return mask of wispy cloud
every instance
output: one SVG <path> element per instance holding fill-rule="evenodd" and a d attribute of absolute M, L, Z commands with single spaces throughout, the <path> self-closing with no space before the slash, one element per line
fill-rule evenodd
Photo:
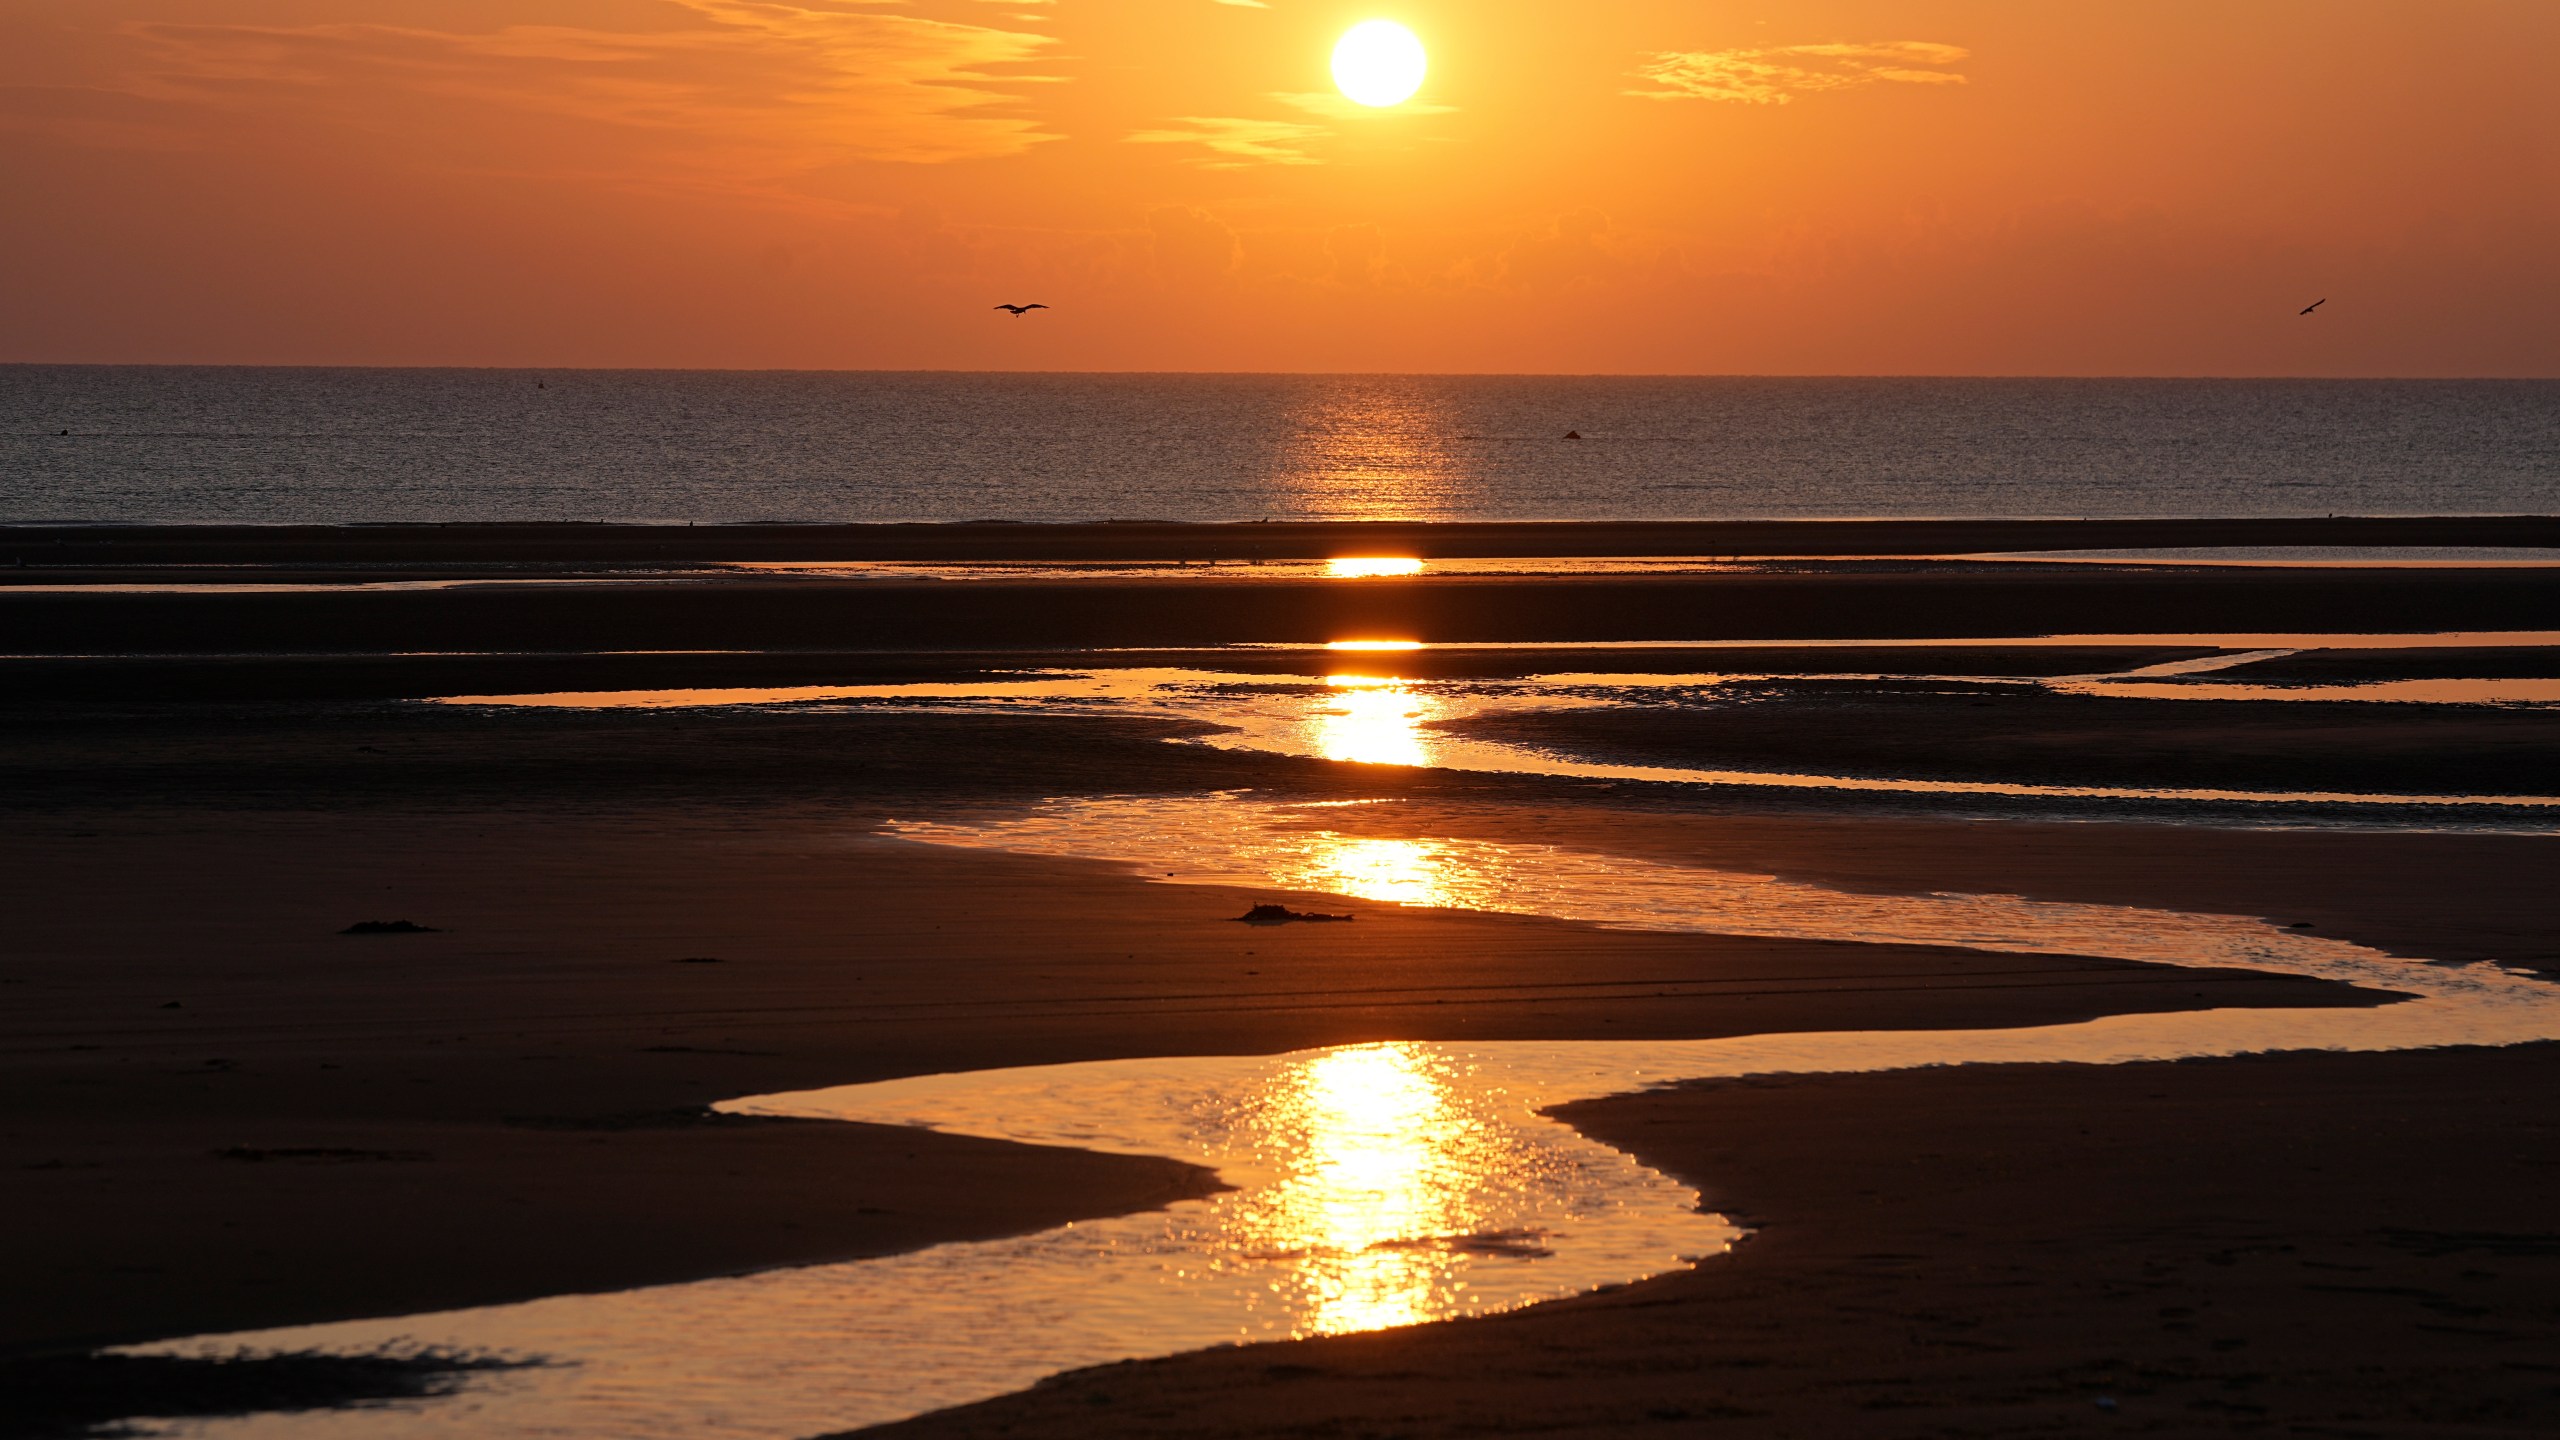
<path fill-rule="evenodd" d="M 475 33 L 349 22 L 290 27 L 202 22 L 132 22 L 120 28 L 140 48 L 125 85 L 134 94 L 236 115 L 285 115 L 346 128 L 417 134 L 424 109 L 447 123 L 475 111 L 555 121 L 548 139 L 604 162 L 606 151 L 639 166 L 734 174 L 748 183 L 852 160 L 930 163 L 1013 154 L 1049 138 L 1032 117 L 1001 113 L 1011 87 L 1039 77 L 1007 72 L 1039 57 L 1050 37 L 830 0 L 670 0 L 653 25 L 625 30 L 518 24 Z M 517 129 L 514 139 L 538 151 L 546 140 Z M 440 134 L 471 133 L 472 125 L 445 123 Z"/>
<path fill-rule="evenodd" d="M 1701 52 L 1662 52 L 1637 72 L 1658 88 L 1634 90 L 1629 94 L 1661 100 L 1703 100 L 1765 105 L 1788 104 L 1799 94 L 1840 90 L 1878 83 L 1962 85 L 1966 77 L 1948 68 L 1969 58 L 1969 51 L 1959 46 L 1923 41 L 1886 41 L 1882 42 L 1814 44 Z"/>
<path fill-rule="evenodd" d="M 1394 116 L 1438 115 L 1455 113 L 1455 107 L 1409 100 L 1385 109 L 1363 105 L 1335 91 L 1315 92 L 1274 92 L 1270 98 L 1305 112 L 1329 118 L 1372 121 Z"/>
<path fill-rule="evenodd" d="M 1338 124 L 1315 124 L 1290 119 L 1192 116 L 1165 121 L 1162 127 L 1137 131 L 1123 138 L 1134 143 L 1199 145 L 1209 152 L 1197 162 L 1205 168 L 1234 169 L 1264 164 L 1313 165 L 1325 162 L 1315 151 L 1316 143 L 1342 133 Z M 1384 119 L 1390 112 L 1360 105 L 1334 92 L 1274 92 L 1266 98 L 1324 121 L 1370 123 Z M 1453 114 L 1453 107 L 1410 102 L 1394 107 L 1392 113 L 1405 116 Z"/>
<path fill-rule="evenodd" d="M 1227 117 L 1179 117 L 1162 128 L 1138 131 L 1124 138 L 1131 143 L 1168 144 L 1197 144 L 1211 152 L 1201 163 L 1208 168 L 1242 168 L 1257 164 L 1310 165 L 1321 162 L 1306 150 L 1308 143 L 1330 134 L 1327 127 L 1290 121 Z"/>

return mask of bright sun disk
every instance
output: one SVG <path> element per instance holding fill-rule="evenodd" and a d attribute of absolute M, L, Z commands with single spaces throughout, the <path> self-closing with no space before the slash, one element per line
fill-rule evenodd
<path fill-rule="evenodd" d="M 1332 72 L 1342 94 L 1360 104 L 1373 107 L 1391 106 L 1407 100 L 1419 89 L 1427 70 L 1427 57 L 1419 39 L 1406 27 L 1387 19 L 1361 22 L 1343 35 L 1332 55 Z"/>

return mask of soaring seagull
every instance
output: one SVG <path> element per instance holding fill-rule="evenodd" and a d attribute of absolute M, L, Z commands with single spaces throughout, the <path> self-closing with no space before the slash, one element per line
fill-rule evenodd
<path fill-rule="evenodd" d="M 1051 308 L 1044 304 L 1034 303 L 1026 305 L 1006 304 L 997 304 L 993 309 L 1010 312 L 1014 318 L 1019 318 L 1028 311 Z"/>
<path fill-rule="evenodd" d="M 2326 303 L 2326 296 L 2319 301 L 2315 301 L 2312 305 L 2305 307 L 2298 313 L 2305 316 L 2309 315 Z"/>

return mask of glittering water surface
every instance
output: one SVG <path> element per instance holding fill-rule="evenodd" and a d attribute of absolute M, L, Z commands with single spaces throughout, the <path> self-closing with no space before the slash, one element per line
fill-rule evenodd
<path fill-rule="evenodd" d="M 2560 386 L 2546 381 L 2370 381 L 883 373 L 67 366 L 0 365 L 0 521 L 340 522 L 789 521 L 1736 518 L 1757 516 L 2532 515 L 2548 508 L 2560 452 Z"/>
<path fill-rule="evenodd" d="M 1691 1077 L 1874 1070 L 1978 1062 L 2114 1062 L 2305 1048 L 2372 1050 L 2560 1038 L 2560 988 L 2491 964 L 2431 965 L 2248 918 L 1962 894 L 1884 896 L 1577 850 L 1411 833 L 1392 806 L 1294 805 L 1221 796 L 1063 801 L 978 822 L 901 825 L 904 841 L 1122 861 L 1151 876 L 1352 894 L 1391 902 L 1542 914 L 1628 928 L 1948 945 L 2252 969 L 2328 980 L 2412 997 L 2373 1009 L 2219 1010 L 2018 1029 L 1784 1034 L 1673 1042 L 1396 1043 L 1257 1057 L 1164 1057 L 933 1076 L 731 1101 L 734 1112 L 905 1124 L 1019 1141 L 1172 1156 L 1215 1167 L 1236 1190 L 1156 1212 L 864 1262 L 386 1320 L 208 1337 L 145 1348 L 190 1353 L 422 1344 L 547 1357 L 554 1364 L 477 1379 L 461 1395 L 350 1411 L 180 1423 L 170 1433 L 210 1436 L 788 1436 L 881 1421 L 1017 1389 L 1064 1368 L 1239 1340 L 1364 1330 L 1492 1311 L 1659 1273 L 1726 1248 L 1738 1235 L 1682 1185 L 1537 1113 L 1548 1106 Z"/>

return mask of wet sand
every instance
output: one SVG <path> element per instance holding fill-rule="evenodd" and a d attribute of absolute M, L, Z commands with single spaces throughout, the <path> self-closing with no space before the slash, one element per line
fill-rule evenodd
<path fill-rule="evenodd" d="M 1706 1203 L 1760 1227 L 1735 1252 L 1678 1275 L 1497 1317 L 1367 1335 L 1225 1350 L 1078 1372 L 1016 1396 L 861 1432 L 873 1436 L 1675 1435 L 1941 1437 L 2087 1433 L 2543 1436 L 2560 1416 L 2560 1240 L 2550 1210 L 2560 1128 L 2540 1100 L 2560 1078 L 2560 1046 L 2369 1057 L 2308 1055 L 2118 1067 L 2008 1067 L 1723 1083 L 1568 1107 L 1576 1127 L 1702 1186 Z"/>
<path fill-rule="evenodd" d="M 550 651 L 479 654 L 264 654 L 29 656 L 0 658 L 0 673 L 30 695 L 56 703 L 206 701 L 265 704 L 287 701 L 353 701 L 479 694 L 898 683 L 1077 668 L 1100 662 L 1277 674 L 1320 672 L 1338 659 L 1308 647 L 1277 648 L 1151 648 L 1103 656 L 1050 649 L 911 650 L 890 652 L 840 649 L 653 653 Z M 1530 655 L 1502 648 L 1414 651 L 1395 656 L 1397 673 L 1414 678 L 1503 677 L 1528 665 L 1588 672 L 1676 673 L 1700 667 L 1788 675 L 2067 675 L 2127 669 L 2215 653 L 2198 645 L 1946 646 L 1923 644 L 1889 646 L 1567 649 Z"/>
<path fill-rule="evenodd" d="M 1315 578 L 935 581 L 813 578 L 306 593 L 11 593 L 0 587 L 0 655 L 331 653 L 842 649 L 851 641 L 892 649 L 1314 643 L 1371 636 L 1440 642 L 1600 642 L 1738 639 L 1975 638 L 2020 634 L 2117 632 L 2546 630 L 2560 627 L 2560 570 L 2121 570 L 2082 566 L 2009 570 L 1959 566 L 1897 573 L 1715 573 L 1663 576 L 1423 577 L 1345 581 Z"/>
<path fill-rule="evenodd" d="M 504 714 L 383 701 L 496 677 L 668 683 L 921 673 L 1021 659 L 845 655 L 846 647 L 1007 646 L 1048 625 L 1159 643 L 1333 636 L 1333 626 L 1439 614 L 1500 639 L 1649 632 L 1946 637 L 2048 630 L 2532 628 L 2560 623 L 2560 580 L 2517 574 L 2332 573 L 2223 577 L 1741 576 L 1671 584 L 1388 582 L 1345 611 L 1327 586 L 1108 587 L 1062 611 L 1057 588 L 988 586 L 979 610 L 929 586 L 606 587 L 532 605 L 511 596 L 0 597 L 7 644 L 24 679 L 0 714 L 0 868 L 11 934 L 0 956 L 0 1240 L 13 1281 L 0 1305 L 0 1353 L 406 1311 L 861 1255 L 1164 1203 L 1210 1182 L 1185 1166 L 849 1126 L 703 1122 L 711 1100 L 918 1072 L 1146 1054 L 1251 1052 L 1383 1038 L 1641 1038 L 1802 1029 L 2035 1024 L 2131 1010 L 2372 1002 L 2373 996 L 2273 977 L 1941 949 L 1648 934 L 1207 886 L 1149 885 L 1110 866 L 925 848 L 870 838 L 880 822 L 1087 794 L 1253 788 L 1292 798 L 1395 797 L 1398 811 L 1343 822 L 1572 844 L 1889 890 L 1961 889 L 2259 915 L 2416 956 L 2553 964 L 2552 837 L 2223 829 L 1796 809 L 1655 788 L 1348 767 L 1161 744 L 1178 726 L 1131 720 L 717 712 Z M 1730 1263 L 1491 1321 L 1114 1368 L 908 1427 L 938 1433 L 1618 1433 L 1726 1418 L 1747 1434 L 2038 1433 L 2099 1418 L 2169 1431 L 2274 1421 L 2544 1434 L 2555 1424 L 2550 1190 L 2552 1047 L 2484 1054 L 2316 1056 L 2090 1071 L 2004 1069 L 1737 1085 L 1600 1102 L 1572 1117 L 1765 1227 Z M 827 651 L 798 657 L 392 656 L 407 645 L 630 650 L 703 638 Z M 433 555 L 418 535 L 281 537 L 300 560 Z M 1228 918 L 1265 899 L 1360 914 L 1355 925 L 1249 930 Z M 2323 753 L 2268 739 L 2268 761 L 2355 775 L 2382 741 L 2351 736 Z M 2422 543 L 2541 544 L 2506 522 L 2447 522 Z M 2229 745 L 2169 733 L 2146 762 L 2173 773 Z M 1896 728 L 1840 722 L 1789 753 L 1834 754 Z M 243 538 L 187 532 L 140 559 L 233 554 Z M 2200 542 L 2045 529 L 2040 546 Z M 436 935 L 341 937 L 363 919 L 415 919 Z M 2290 529 L 2233 543 L 2377 543 Z M 553 532 L 483 537 L 559 557 Z"/>
<path fill-rule="evenodd" d="M 2155 700 L 2055 693 L 2016 686 L 1936 680 L 1896 682 L 1775 679 L 1731 684 L 1706 705 L 1493 715 L 1450 725 L 1456 733 L 1590 759 L 1662 767 L 1775 771 L 1960 781 L 2141 786 L 2172 785 L 2245 790 L 2350 789 L 2360 793 L 2547 796 L 2560 793 L 2560 709 L 2290 700 Z"/>
<path fill-rule="evenodd" d="M 1212 887 L 1148 885 L 1111 868 L 866 839 L 867 816 L 174 813 L 155 809 L 17 826 L 1 845 L 12 893 L 5 1133 L 15 1177 L 0 1205 L 13 1262 L 0 1342 L 17 1349 L 389 1313 L 678 1279 L 1029 1229 L 1196 1193 L 1209 1178 L 1176 1165 L 851 1126 L 702 1123 L 699 1107 L 740 1095 L 940 1071 L 1165 1053 L 1258 1053 L 1369 1039 L 1699 1036 L 1780 1029 L 2035 1024 L 2130 1010 L 2373 1002 L 2373 996 L 2280 977 L 1942 949 L 1609 932 L 1569 924 Z M 1232 923 L 1253 902 L 1276 898 L 1361 916 L 1355 925 L 1264 930 Z M 353 938 L 336 931 L 371 918 L 415 920 L 441 933 Z"/>

